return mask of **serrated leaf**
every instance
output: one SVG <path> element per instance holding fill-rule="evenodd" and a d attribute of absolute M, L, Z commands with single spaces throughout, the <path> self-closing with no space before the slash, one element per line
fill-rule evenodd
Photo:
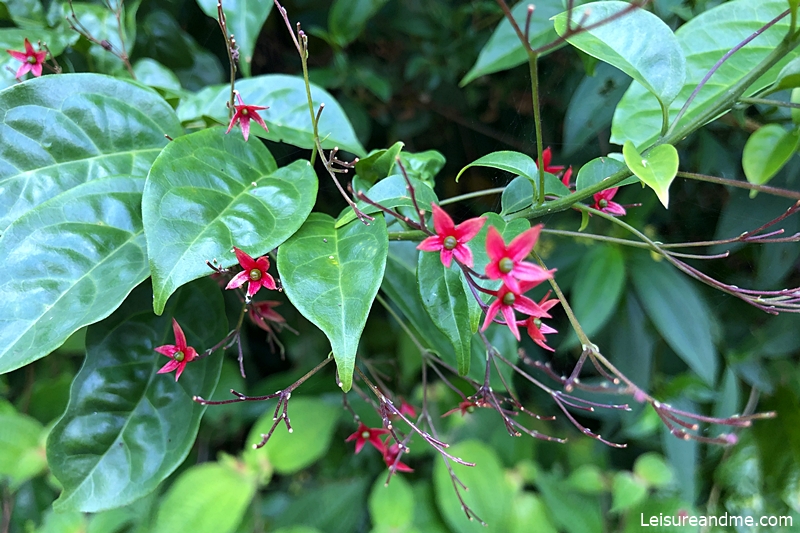
<path fill-rule="evenodd" d="M 239 57 L 238 66 L 245 78 L 250 76 L 252 59 L 256 44 L 263 25 L 274 6 L 273 2 L 254 0 L 226 0 L 222 3 L 229 33 L 234 35 L 239 51 Z M 197 0 L 198 5 L 206 15 L 216 20 L 218 19 L 217 0 Z"/>
<path fill-rule="evenodd" d="M 255 123 L 251 123 L 251 133 L 272 141 L 281 142 L 308 149 L 314 149 L 313 131 L 304 81 L 302 77 L 274 74 L 259 76 L 238 81 L 236 87 L 245 103 L 270 107 L 259 113 L 269 128 L 268 133 Z M 318 127 L 322 146 L 326 149 L 337 147 L 362 157 L 366 152 L 357 139 L 354 130 L 342 108 L 328 92 L 311 83 L 311 91 L 315 112 L 321 103 L 325 104 Z M 181 102 L 177 112 L 182 122 L 188 122 L 207 116 L 221 124 L 228 124 L 230 119 L 226 105 L 230 95 L 230 85 L 214 85 Z"/>
<path fill-rule="evenodd" d="M 188 364 L 178 383 L 169 375 L 156 374 L 168 359 L 154 351 L 155 347 L 173 343 L 172 316 L 178 321 L 186 335 L 188 343 L 200 352 L 216 344 L 228 332 L 222 298 L 215 282 L 205 278 L 181 289 L 168 303 L 166 316 L 159 317 L 152 314 L 152 294 L 149 284 L 143 284 L 132 293 L 115 313 L 104 321 L 88 328 L 86 344 L 86 358 L 73 383 L 66 412 L 51 431 L 47 443 L 48 463 L 64 489 L 54 506 L 58 511 L 76 510 L 92 512 L 123 506 L 151 492 L 183 462 L 194 444 L 200 420 L 206 408 L 191 400 L 194 395 L 209 397 L 216 387 L 222 362 L 222 353 Z"/>
<path fill-rule="evenodd" d="M 414 204 L 410 196 L 405 179 L 402 175 L 393 175 L 383 179 L 377 183 L 365 193 L 370 200 L 387 208 L 408 207 L 413 208 Z M 438 203 L 438 198 L 429 185 L 416 179 L 408 177 L 414 187 L 416 199 L 420 208 L 430 212 L 432 203 Z M 337 220 L 335 227 L 339 228 L 357 219 L 354 209 L 347 207 Z M 381 210 L 363 201 L 359 201 L 356 205 L 365 213 L 370 215 L 381 212 Z"/>
<path fill-rule="evenodd" d="M 626 141 L 623 147 L 623 154 L 628 168 L 645 184 L 655 191 L 663 206 L 668 209 L 669 197 L 669 187 L 677 174 L 679 163 L 679 156 L 674 146 L 665 144 L 657 146 L 648 152 L 646 158 L 639 153 L 631 141 Z"/>
<path fill-rule="evenodd" d="M 571 13 L 571 25 L 575 27 L 588 27 L 600 21 L 609 21 L 595 27 L 566 37 L 568 42 L 586 53 L 618 68 L 640 83 L 664 105 L 668 105 L 678 94 L 685 80 L 685 60 L 679 44 L 671 29 L 653 13 L 638 8 L 632 9 L 630 3 L 618 1 L 603 1 L 587 4 Z M 554 18 L 555 30 L 562 36 L 567 33 L 567 13 L 562 13 Z M 625 10 L 630 11 L 622 16 L 616 16 Z"/>
<path fill-rule="evenodd" d="M 180 137 L 182 130 L 172 109 L 156 92 L 131 83 L 96 74 L 65 74 L 37 78 L 4 90 L 0 95 L 0 135 L 4 142 L 0 144 L 0 232 L 33 207 L 79 184 L 111 175 L 145 176 L 155 158 L 168 141 L 163 136 Z"/>
<path fill-rule="evenodd" d="M 378 181 L 383 179 L 390 175 L 392 169 L 395 165 L 396 159 L 404 147 L 404 143 L 398 141 L 387 149 L 373 151 L 366 157 L 359 159 L 355 168 L 356 175 L 370 185 L 374 185 Z"/>
<path fill-rule="evenodd" d="M 712 67 L 728 52 L 786 10 L 787 0 L 735 0 L 723 3 L 693 18 L 679 28 L 675 33 L 686 60 L 686 77 L 680 92 L 670 106 L 670 119 L 674 120 L 681 108 Z M 678 129 L 696 118 L 717 102 L 725 92 L 775 49 L 789 31 L 789 17 L 784 17 L 726 60 L 699 92 L 678 125 Z M 612 123 L 611 143 L 622 144 L 629 139 L 640 149 L 652 144 L 661 133 L 662 111 L 658 103 L 641 84 L 634 81 L 618 105 Z M 743 96 L 749 96 L 772 84 L 783 67 L 800 53 L 796 48 L 747 89 Z"/>
<path fill-rule="evenodd" d="M 695 288 L 679 273 L 670 266 L 662 262 L 658 263 L 639 257 L 631 265 L 632 280 L 638 296 L 647 314 L 661 335 L 667 343 L 686 364 L 708 384 L 713 384 L 716 380 L 718 360 L 712 337 L 712 321 L 709 311 Z"/>
<path fill-rule="evenodd" d="M 338 229 L 334 227 L 335 219 L 320 213 L 312 213 L 300 229 L 279 249 L 277 265 L 285 293 L 300 313 L 324 332 L 331 343 L 343 390 L 347 391 L 351 388 L 357 347 L 370 309 L 382 281 L 388 252 L 388 235 L 384 218 L 378 215 L 368 226 L 357 221 Z"/>
<path fill-rule="evenodd" d="M 210 273 L 206 262 L 216 258 L 223 268 L 237 263 L 231 247 L 236 246 L 255 257 L 265 254 L 282 243 L 300 227 L 310 212 L 316 199 L 317 178 L 309 163 L 301 160 L 279 169 L 270 153 L 262 143 L 255 140 L 247 143 L 238 135 L 226 135 L 223 128 L 213 128 L 188 135 L 171 142 L 153 164 L 143 195 L 142 210 L 154 289 L 153 308 L 160 315 L 169 296 L 180 286 Z"/>
<path fill-rule="evenodd" d="M 255 479 L 245 471 L 219 463 L 207 463 L 191 467 L 180 475 L 161 500 L 152 533 L 173 533 L 179 531 L 191 531 L 195 533 L 232 533 L 241 521 L 255 493 L 256 486 Z"/>
<path fill-rule="evenodd" d="M 474 301 L 472 294 L 465 289 L 460 268 L 454 264 L 448 269 L 442 264 L 439 253 L 420 253 L 417 271 L 418 289 L 429 319 L 445 334 L 452 344 L 456 355 L 458 373 L 463 376 L 469 372 L 471 357 L 471 339 L 473 334 L 470 317 L 470 300 Z"/>
<path fill-rule="evenodd" d="M 0 374 L 18 368 L 48 354 L 60 346 L 77 330 L 105 318 L 117 308 L 134 287 L 148 277 L 147 257 L 140 213 L 141 197 L 145 179 L 138 177 L 112 176 L 81 184 L 33 208 L 9 226 L 0 239 L 0 256 L 5 258 L 4 265 L 8 270 L 0 284 L 3 297 L 0 304 Z"/>
<path fill-rule="evenodd" d="M 475 64 L 459 83 L 462 87 L 479 77 L 496 72 L 507 70 L 522 64 L 528 60 L 527 54 L 523 45 L 508 19 L 504 17 L 500 22 L 487 43 L 480 52 Z M 563 4 L 561 0 L 538 0 L 535 5 L 535 10 L 530 23 L 528 36 L 531 46 L 535 49 L 550 43 L 557 37 L 551 22 L 551 18 L 563 10 Z M 526 23 L 528 6 L 528 2 L 519 2 L 512 10 L 512 16 L 520 28 L 524 28 Z"/>
<path fill-rule="evenodd" d="M 768 183 L 783 167 L 791 158 L 800 142 L 800 133 L 797 129 L 787 130 L 779 124 L 767 124 L 752 133 L 745 144 L 742 157 L 742 164 L 746 178 L 750 183 L 761 185 Z"/>

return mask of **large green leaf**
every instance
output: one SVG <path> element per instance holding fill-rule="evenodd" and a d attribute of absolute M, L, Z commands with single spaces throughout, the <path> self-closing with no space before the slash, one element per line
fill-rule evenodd
<path fill-rule="evenodd" d="M 142 202 L 143 218 L 154 288 L 153 308 L 160 315 L 170 294 L 183 284 L 211 273 L 205 262 L 216 258 L 223 267 L 237 263 L 231 247 L 240 247 L 254 257 L 262 255 L 281 244 L 299 228 L 310 212 L 316 199 L 317 178 L 309 162 L 299 160 L 286 167 L 278 169 L 272 156 L 263 144 L 255 139 L 248 144 L 237 134 L 226 135 L 224 128 L 211 128 L 172 141 L 154 163 L 148 178 Z"/>
<path fill-rule="evenodd" d="M 722 56 L 787 9 L 787 0 L 735 0 L 722 4 L 699 15 L 680 27 L 675 34 L 686 58 L 686 77 L 680 92 L 670 107 L 670 118 L 674 121 L 680 109 L 707 73 Z M 720 67 L 698 93 L 678 126 L 683 126 L 707 110 L 734 84 L 769 54 L 773 51 L 789 30 L 789 17 L 785 17 L 734 54 Z M 622 145 L 625 140 L 631 140 L 639 149 L 650 145 L 660 134 L 662 119 L 661 109 L 658 103 L 641 84 L 634 81 L 623 97 L 614 114 L 611 142 Z M 754 83 L 746 92 L 746 97 L 773 83 L 784 65 L 800 54 L 796 48 Z"/>
<path fill-rule="evenodd" d="M 33 79 L 0 92 L 0 171 L 0 232 L 23 214 L 40 203 L 84 182 L 111 175 L 146 175 L 154 159 L 166 144 L 165 134 L 174 138 L 183 134 L 172 108 L 155 92 L 135 84 L 96 74 L 66 74 Z"/>
<path fill-rule="evenodd" d="M 180 531 L 190 531 L 194 533 L 232 533 L 240 523 L 256 490 L 256 479 L 246 471 L 231 464 L 207 463 L 191 467 L 180 475 L 160 502 L 152 533 L 174 533 Z"/>
<path fill-rule="evenodd" d="M 387 531 L 405 531 L 410 526 L 414 519 L 415 502 L 412 487 L 403 476 L 393 476 L 388 486 L 384 476 L 378 476 L 373 485 L 370 494 L 368 504 L 371 518 L 374 525 L 383 528 Z"/>
<path fill-rule="evenodd" d="M 272 9 L 274 2 L 255 0 L 223 0 L 222 5 L 225 13 L 228 30 L 235 38 L 239 51 L 239 68 L 244 76 L 250 77 L 252 59 L 256 43 L 263 25 Z M 198 4 L 205 14 L 217 21 L 218 15 L 217 4 L 219 0 L 197 0 Z"/>
<path fill-rule="evenodd" d="M 112 316 L 88 329 L 86 360 L 74 381 L 67 410 L 51 432 L 47 444 L 48 463 L 65 490 L 53 506 L 59 510 L 76 510 L 93 512 L 125 505 L 151 492 L 182 463 L 193 445 L 204 407 L 192 401 L 193 394 L 208 397 L 216 387 L 222 361 L 221 353 L 190 363 L 176 385 L 172 376 L 155 373 L 169 360 L 153 350 L 157 346 L 174 343 L 171 318 L 175 317 L 185 332 L 189 344 L 200 352 L 212 346 L 226 334 L 227 326 L 221 295 L 215 283 L 208 278 L 181 289 L 170 301 L 165 316 L 154 316 L 152 312 L 152 296 L 149 284 L 141 285 Z"/>
<path fill-rule="evenodd" d="M 374 150 L 366 157 L 360 159 L 356 164 L 355 169 L 357 176 L 370 185 L 374 185 L 378 181 L 389 176 L 398 156 L 401 152 L 405 144 L 399 141 L 387 149 Z"/>
<path fill-rule="evenodd" d="M 751 134 L 744 147 L 742 158 L 742 166 L 747 180 L 751 183 L 761 185 L 767 183 L 774 175 L 778 173 L 794 154 L 800 140 L 800 133 L 796 130 L 787 130 L 779 124 L 767 124 Z"/>
<path fill-rule="evenodd" d="M 46 355 L 63 344 L 72 333 L 107 316 L 117 308 L 134 287 L 148 277 L 147 258 L 140 214 L 141 194 L 145 179 L 122 176 L 112 176 L 81 184 L 37 206 L 11 224 L 0 239 L 0 254 L 8 271 L 0 283 L 3 296 L 0 305 L 0 373 L 15 369 Z"/>
<path fill-rule="evenodd" d="M 303 316 L 319 327 L 330 340 L 344 392 L 351 388 L 357 347 L 370 309 L 382 281 L 388 252 L 388 235 L 384 218 L 378 215 L 368 226 L 357 221 L 338 229 L 334 228 L 334 219 L 321 213 L 312 213 L 297 233 L 281 246 L 278 255 L 278 269 L 286 295 Z"/>
<path fill-rule="evenodd" d="M 475 64 L 460 82 L 461 87 L 479 77 L 496 72 L 510 69 L 526 62 L 528 58 L 523 45 L 508 19 L 503 18 L 482 50 Z M 529 28 L 529 41 L 533 49 L 544 46 L 552 41 L 557 37 L 551 22 L 551 18 L 563 10 L 563 0 L 540 0 L 535 3 L 535 9 Z M 529 2 L 521 1 L 512 10 L 512 16 L 520 28 L 525 27 Z"/>
<path fill-rule="evenodd" d="M 417 270 L 418 289 L 424 306 L 430 319 L 445 334 L 452 344 L 455 351 L 458 371 L 459 375 L 465 375 L 469 372 L 471 356 L 471 340 L 473 332 L 470 317 L 470 301 L 475 301 L 472 293 L 466 288 L 460 268 L 454 262 L 449 269 L 443 265 L 439 253 L 428 252 L 420 254 Z"/>
<path fill-rule="evenodd" d="M 690 368 L 709 384 L 713 384 L 716 380 L 718 361 L 711 330 L 713 321 L 710 312 L 693 285 L 681 274 L 665 262 L 654 262 L 638 256 L 631 265 L 632 277 L 637 294 L 647 314 L 666 342 Z"/>
<path fill-rule="evenodd" d="M 284 142 L 298 147 L 314 149 L 313 132 L 303 77 L 272 74 L 254 77 L 237 82 L 236 87 L 245 103 L 270 107 L 260 113 L 270 131 L 266 132 L 259 126 L 251 122 L 252 133 L 269 140 Z M 326 91 L 312 84 L 311 91 L 315 113 L 321 103 L 325 104 L 319 123 L 319 135 L 324 149 L 338 147 L 362 157 L 366 152 L 357 139 L 351 124 L 337 101 Z M 230 94 L 230 85 L 214 85 L 181 102 L 177 112 L 182 121 L 192 121 L 205 116 L 225 125 L 229 123 L 227 104 Z"/>
<path fill-rule="evenodd" d="M 485 155 L 462 168 L 456 176 L 456 181 L 458 181 L 461 175 L 469 168 L 477 166 L 493 168 L 501 170 L 525 177 L 532 182 L 537 182 L 538 174 L 536 163 L 530 156 L 519 152 L 509 151 L 498 151 Z"/>
<path fill-rule="evenodd" d="M 571 13 L 571 23 L 573 27 L 588 27 L 601 21 L 607 20 L 625 10 L 629 12 L 596 27 L 567 37 L 568 42 L 586 53 L 618 68 L 640 83 L 666 106 L 678 95 L 685 78 L 685 59 L 675 36 L 670 28 L 654 14 L 642 9 L 631 9 L 631 3 L 619 1 L 602 1 L 587 4 Z M 567 13 L 563 13 L 554 18 L 555 30 L 562 36 L 567 32 Z"/>
<path fill-rule="evenodd" d="M 501 198 L 501 214 L 505 215 L 516 212 L 531 206 L 534 196 L 534 191 L 536 187 L 535 182 L 524 176 L 516 176 L 506 187 L 503 191 Z M 561 197 L 569 195 L 571 191 L 554 175 L 549 173 L 545 173 L 545 194 Z"/>
<path fill-rule="evenodd" d="M 365 193 L 370 200 L 387 208 L 408 207 L 413 207 L 414 205 L 409 193 L 405 178 L 401 175 L 392 175 L 378 182 Z M 409 177 L 410 181 L 414 187 L 416 199 L 420 209 L 431 211 L 431 203 L 438 203 L 438 199 L 432 188 L 425 183 Z M 337 220 L 336 227 L 341 227 L 357 219 L 354 210 L 347 207 Z M 357 205 L 365 214 L 374 214 L 380 212 L 380 209 L 360 200 Z"/>
<path fill-rule="evenodd" d="M 38 41 L 48 45 L 51 52 L 56 55 L 60 55 L 68 45 L 74 44 L 78 40 L 79 36 L 77 32 L 66 32 L 47 29 L 39 27 L 30 27 L 25 29 L 17 28 L 4 28 L 0 29 L 0 70 L 0 90 L 17 83 L 15 76 L 21 63 L 4 51 L 9 50 L 24 51 L 24 40 L 26 37 L 36 49 Z M 25 75 L 30 78 L 32 74 Z"/>
<path fill-rule="evenodd" d="M 625 168 L 625 164 L 611 157 L 605 156 L 596 158 L 588 162 L 580 168 L 576 180 L 576 190 L 584 189 L 599 183 L 613 174 Z M 639 181 L 637 177 L 633 176 L 622 181 L 618 186 L 622 186 L 632 183 L 636 183 Z"/>

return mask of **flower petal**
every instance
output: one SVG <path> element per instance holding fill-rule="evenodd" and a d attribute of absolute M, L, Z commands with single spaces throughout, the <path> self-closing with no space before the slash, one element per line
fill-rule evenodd
<path fill-rule="evenodd" d="M 231 279 L 224 289 L 228 290 L 238 288 L 242 286 L 246 282 L 250 281 L 249 276 L 249 270 L 246 270 L 239 273 Z"/>
<path fill-rule="evenodd" d="M 178 364 L 175 378 L 176 383 L 185 369 L 186 365 L 186 361 L 185 360 L 179 363 Z"/>
<path fill-rule="evenodd" d="M 260 281 L 260 285 L 270 290 L 277 290 L 277 286 L 275 280 L 270 274 L 266 273 L 262 273 L 262 277 Z"/>
<path fill-rule="evenodd" d="M 508 257 L 515 261 L 519 261 L 529 255 L 531 251 L 534 247 L 537 241 L 543 225 L 542 224 L 538 224 L 514 238 L 508 246 L 506 253 Z"/>
<path fill-rule="evenodd" d="M 457 239 L 459 243 L 466 243 L 477 235 L 481 230 L 487 219 L 486 217 L 475 218 L 469 219 L 456 226 L 454 231 L 454 235 Z"/>
<path fill-rule="evenodd" d="M 180 363 L 177 361 L 173 359 L 174 360 L 171 360 L 167 363 L 160 369 L 156 372 L 159 374 L 167 373 L 172 371 L 176 369 Z"/>
<path fill-rule="evenodd" d="M 251 280 L 248 285 L 247 294 L 249 298 L 252 298 L 260 289 L 262 285 L 261 284 L 261 280 L 257 281 L 253 281 Z"/>
<path fill-rule="evenodd" d="M 532 282 L 541 283 L 541 282 L 552 278 L 552 274 L 550 272 L 539 266 L 528 262 L 521 261 L 516 263 L 512 271 L 512 273 L 517 279 Z"/>
<path fill-rule="evenodd" d="M 453 250 L 449 250 L 443 247 L 441 250 L 440 257 L 442 263 L 446 268 L 450 268 L 451 264 L 452 264 Z"/>
<path fill-rule="evenodd" d="M 622 216 L 626 215 L 626 210 L 622 205 L 615 202 L 611 202 L 609 201 L 606 207 L 602 209 L 602 211 L 615 216 Z"/>
<path fill-rule="evenodd" d="M 226 131 L 226 134 L 230 133 L 231 130 L 235 124 L 239 119 L 239 116 L 237 111 L 232 118 Z"/>
<path fill-rule="evenodd" d="M 248 254 L 242 250 L 234 246 L 234 252 L 238 262 L 242 268 L 246 270 L 250 270 L 258 267 L 256 261 Z"/>
<path fill-rule="evenodd" d="M 453 220 L 443 209 L 434 203 L 432 205 L 433 219 L 435 231 L 439 236 L 443 238 L 447 236 L 454 235 L 455 227 Z"/>
<path fill-rule="evenodd" d="M 154 348 L 154 351 L 168 357 L 173 357 L 176 352 L 180 351 L 177 346 L 173 345 L 165 345 Z"/>
<path fill-rule="evenodd" d="M 487 233 L 486 240 L 486 253 L 493 262 L 499 261 L 507 255 L 505 243 L 502 237 L 498 231 L 494 226 L 490 226 Z"/>
<path fill-rule="evenodd" d="M 535 302 L 527 297 L 521 295 L 517 296 L 513 308 L 528 315 L 538 318 L 550 318 L 550 315 Z"/>
<path fill-rule="evenodd" d="M 36 77 L 40 77 L 42 73 L 43 68 L 41 63 L 31 64 L 31 73 Z"/>
<path fill-rule="evenodd" d="M 240 120 L 240 124 L 244 140 L 247 141 L 249 136 L 250 126 L 250 116 L 242 116 Z"/>
<path fill-rule="evenodd" d="M 495 299 L 492 303 L 487 310 L 485 319 L 483 324 L 480 331 L 485 331 L 492 322 L 500 309 L 502 303 L 500 299 Z"/>
<path fill-rule="evenodd" d="M 27 55 L 35 55 L 36 52 L 29 40 L 26 37 L 24 40 L 24 45 L 26 52 Z"/>
<path fill-rule="evenodd" d="M 186 339 L 184 333 L 176 320 L 173 317 L 173 332 L 175 337 L 176 347 L 181 351 L 185 352 L 187 348 L 187 344 Z"/>
<path fill-rule="evenodd" d="M 423 240 L 417 247 L 418 250 L 425 251 L 429 251 L 429 252 L 442 250 L 443 246 L 443 239 L 438 235 L 433 235 Z"/>
<path fill-rule="evenodd" d="M 255 267 L 262 271 L 265 275 L 270 266 L 269 260 L 267 256 L 262 256 L 255 260 Z"/>
<path fill-rule="evenodd" d="M 473 256 L 471 251 L 469 247 L 460 243 L 456 248 L 451 251 L 460 262 L 468 267 L 473 268 Z"/>
<path fill-rule="evenodd" d="M 256 106 L 251 106 L 251 109 L 253 109 L 252 115 L 252 119 L 259 125 L 267 132 L 269 131 L 267 126 L 265 122 L 255 110 L 258 109 L 267 109 L 266 107 Z"/>
<path fill-rule="evenodd" d="M 517 326 L 516 319 L 513 308 L 509 306 L 502 306 L 502 312 L 506 321 L 507 325 L 518 341 L 520 340 L 520 334 Z"/>
<path fill-rule="evenodd" d="M 19 61 L 26 62 L 27 62 L 27 56 L 28 55 L 23 52 L 11 50 L 6 50 L 13 58 Z"/>
<path fill-rule="evenodd" d="M 19 68 L 15 75 L 15 78 L 20 79 L 23 75 L 31 70 L 31 64 L 26 61 Z"/>

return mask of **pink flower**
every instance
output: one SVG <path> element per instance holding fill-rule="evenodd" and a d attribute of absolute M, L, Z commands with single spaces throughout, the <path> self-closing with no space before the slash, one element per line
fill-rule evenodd
<path fill-rule="evenodd" d="M 177 322 L 173 317 L 173 330 L 176 344 L 159 346 L 153 350 L 172 359 L 158 371 L 157 374 L 167 373 L 176 370 L 175 382 L 177 382 L 187 364 L 197 358 L 198 355 L 195 349 L 187 345 L 185 335 Z"/>
<path fill-rule="evenodd" d="M 268 258 L 263 256 L 255 260 L 246 253 L 238 248 L 234 247 L 234 252 L 243 270 L 238 274 L 227 284 L 226 289 L 234 289 L 240 287 L 246 282 L 248 282 L 247 298 L 250 298 L 258 292 L 262 286 L 271 290 L 276 290 L 277 288 L 274 278 L 267 271 L 270 265 Z"/>
<path fill-rule="evenodd" d="M 616 195 L 619 187 L 614 187 L 594 194 L 593 197 L 595 203 L 592 206 L 593 208 L 615 216 L 622 216 L 626 214 L 626 211 L 623 206 L 610 200 Z"/>
<path fill-rule="evenodd" d="M 518 280 L 538 283 L 552 277 L 551 273 L 536 265 L 522 261 L 528 255 L 534 247 L 541 231 L 541 224 L 527 230 L 513 239 L 507 247 L 504 240 L 498 231 L 493 226 L 489 228 L 486 240 L 486 250 L 491 262 L 486 266 L 485 273 L 489 279 L 501 279 L 506 286 L 514 293 L 521 293 Z"/>
<path fill-rule="evenodd" d="M 552 148 L 548 147 L 543 150 L 541 161 L 541 168 L 546 172 L 553 174 L 557 174 L 564 170 L 565 166 L 555 165 L 551 165 L 552 153 L 551 149 Z"/>
<path fill-rule="evenodd" d="M 457 407 L 444 413 L 442 416 L 443 417 L 449 416 L 457 412 L 461 412 L 462 418 L 465 414 L 473 412 L 475 408 L 480 406 L 472 400 L 467 399 L 460 402 Z"/>
<path fill-rule="evenodd" d="M 534 342 L 544 349 L 550 351 L 554 352 L 555 350 L 546 344 L 546 340 L 544 335 L 548 334 L 557 333 L 557 330 L 543 323 L 540 317 L 530 316 L 525 320 L 517 324 L 526 327 L 529 335 Z M 559 299 L 553 299 L 547 300 L 549 293 L 538 303 L 539 307 L 545 311 L 549 311 L 554 306 L 559 303 Z"/>
<path fill-rule="evenodd" d="M 518 341 L 520 340 L 520 334 L 518 330 L 516 317 L 514 311 L 516 310 L 527 315 L 540 318 L 550 318 L 550 316 L 544 308 L 532 300 L 524 296 L 523 293 L 538 285 L 542 281 L 524 281 L 519 284 L 520 290 L 512 292 L 511 288 L 504 284 L 498 291 L 489 291 L 498 298 L 492 302 L 487 311 L 485 320 L 480 331 L 485 331 L 492 322 L 499 311 L 503 316 L 507 325 Z M 543 271 L 550 277 L 552 272 Z"/>
<path fill-rule="evenodd" d="M 416 413 L 416 409 L 411 405 L 404 400 L 402 400 L 401 405 L 399 410 L 402 415 L 408 416 L 412 418 L 416 418 L 417 414 Z"/>
<path fill-rule="evenodd" d="M 399 445 L 395 443 L 385 447 L 383 453 L 383 458 L 386 466 L 395 471 L 404 472 L 413 472 L 413 469 L 407 465 L 397 460 L 401 452 Z M 392 437 L 388 437 L 385 444 L 388 444 Z"/>
<path fill-rule="evenodd" d="M 26 37 L 24 41 L 25 52 L 9 50 L 6 51 L 15 59 L 22 62 L 15 76 L 19 80 L 27 71 L 32 73 L 34 77 L 39 77 L 42 73 L 43 64 L 47 56 L 47 51 L 43 50 L 37 52 L 33 47 Z"/>
<path fill-rule="evenodd" d="M 440 251 L 441 260 L 444 266 L 450 268 L 453 256 L 460 262 L 469 267 L 473 267 L 473 258 L 472 253 L 466 243 L 474 237 L 481 229 L 486 221 L 486 217 L 470 219 L 456 226 L 450 216 L 436 204 L 432 204 L 433 221 L 436 234 L 425 239 L 416 248 L 423 251 Z"/>
<path fill-rule="evenodd" d="M 565 187 L 570 188 L 570 184 L 572 173 L 573 173 L 572 166 L 570 166 L 563 175 L 561 179 L 561 180 L 563 184 Z"/>
<path fill-rule="evenodd" d="M 271 322 L 277 324 L 279 331 L 281 326 L 286 320 L 272 308 L 281 304 L 277 301 L 260 301 L 251 303 L 248 309 L 248 316 L 253 323 L 260 328 L 268 332 L 273 331 L 269 324 Z"/>
<path fill-rule="evenodd" d="M 246 105 L 237 91 L 236 96 L 240 104 L 235 106 L 235 113 L 231 120 L 228 128 L 226 134 L 230 132 L 237 121 L 240 124 L 244 140 L 248 140 L 250 128 L 250 119 L 255 120 L 265 131 L 269 131 L 264 121 L 258 113 L 258 111 L 268 109 L 268 107 L 250 105 Z"/>
<path fill-rule="evenodd" d="M 356 441 L 355 454 L 359 453 L 365 444 L 368 442 L 383 454 L 385 453 L 385 445 L 380 439 L 380 435 L 389 433 L 388 429 L 380 428 L 370 428 L 360 422 L 359 423 L 358 429 L 345 440 L 345 442 Z"/>

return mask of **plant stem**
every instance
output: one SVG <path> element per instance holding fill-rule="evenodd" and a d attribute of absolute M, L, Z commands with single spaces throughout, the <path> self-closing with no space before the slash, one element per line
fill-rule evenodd
<path fill-rule="evenodd" d="M 542 205 L 545 201 L 545 183 L 544 185 L 545 174 L 542 162 L 543 147 L 539 91 L 538 68 L 538 55 L 532 51 L 528 51 L 528 58 L 531 81 L 533 111 L 536 140 L 538 181 L 538 198 L 535 203 Z"/>
<path fill-rule="evenodd" d="M 548 280 L 563 308 L 566 313 L 572 327 L 579 339 L 585 351 L 588 348 L 593 348 L 597 351 L 596 347 L 591 342 L 583 330 L 573 311 L 560 287 L 553 277 Z M 542 268 L 547 269 L 545 264 L 539 255 L 533 250 L 533 255 Z"/>
<path fill-rule="evenodd" d="M 767 193 L 776 196 L 788 198 L 796 200 L 800 200 L 800 192 L 774 187 L 763 185 L 752 184 L 745 181 L 735 180 L 712 176 L 701 174 L 678 171 L 677 176 L 679 177 L 734 187 Z"/>
<path fill-rule="evenodd" d="M 495 194 L 502 193 L 506 187 L 497 187 L 499 188 L 494 188 L 471 192 L 449 198 L 441 201 L 439 204 L 441 206 L 452 204 L 461 201 L 473 198 Z"/>
<path fill-rule="evenodd" d="M 748 104 L 754 104 L 771 105 L 779 107 L 783 107 L 796 109 L 800 109 L 800 104 L 798 103 L 786 102 L 778 100 L 767 99 L 761 98 L 747 97 L 743 97 L 739 99 L 739 103 L 740 102 Z"/>

